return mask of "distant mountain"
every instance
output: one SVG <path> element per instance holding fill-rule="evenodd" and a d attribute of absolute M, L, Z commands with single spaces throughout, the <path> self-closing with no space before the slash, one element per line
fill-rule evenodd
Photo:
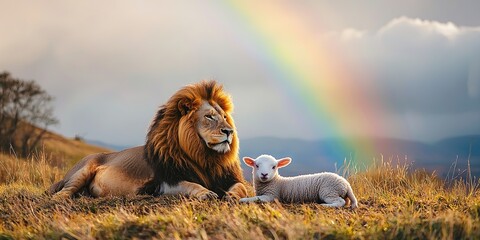
<path fill-rule="evenodd" d="M 134 146 L 129 146 L 117 145 L 111 144 L 96 140 L 92 140 L 86 139 L 85 141 L 90 144 L 103 147 L 103 148 L 112 149 L 110 150 L 120 151 L 129 148 Z"/>
<path fill-rule="evenodd" d="M 362 147 L 355 146 L 345 147 L 343 139 L 328 139 L 312 141 L 293 139 L 285 139 L 265 137 L 241 140 L 240 151 L 240 157 L 247 156 L 256 157 L 261 154 L 270 154 L 277 158 L 288 156 L 293 158 L 292 165 L 280 170 L 282 175 L 289 176 L 301 174 L 325 171 L 334 171 L 342 165 L 345 159 L 350 160 L 360 165 L 366 162 L 371 162 L 373 158 L 394 159 L 393 163 L 400 162 L 409 162 L 413 168 L 418 168 L 436 172 L 440 176 L 446 178 L 447 174 L 464 177 L 469 159 L 472 176 L 480 177 L 480 135 L 450 138 L 431 144 L 414 141 L 388 138 L 380 138 L 369 140 L 356 139 L 357 145 L 362 145 L 362 141 L 366 144 L 373 142 L 375 147 L 370 155 L 363 153 Z M 251 169 L 242 164 L 246 179 L 251 179 Z M 455 163 L 455 171 L 452 170 Z"/>

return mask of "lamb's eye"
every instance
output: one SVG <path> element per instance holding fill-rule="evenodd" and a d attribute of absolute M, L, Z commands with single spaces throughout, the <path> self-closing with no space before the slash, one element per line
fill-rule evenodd
<path fill-rule="evenodd" d="M 272 169 L 275 169 L 275 166 L 273 166 Z"/>
<path fill-rule="evenodd" d="M 257 166 L 256 164 L 256 168 L 259 168 L 258 164 Z"/>
<path fill-rule="evenodd" d="M 214 119 L 212 115 L 205 115 L 205 118 L 209 120 L 213 121 Z"/>

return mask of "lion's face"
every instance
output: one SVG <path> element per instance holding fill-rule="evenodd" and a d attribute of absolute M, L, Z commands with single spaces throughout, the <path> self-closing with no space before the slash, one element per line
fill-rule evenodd
<path fill-rule="evenodd" d="M 215 103 L 211 103 L 204 101 L 201 106 L 196 112 L 196 129 L 199 135 L 208 147 L 220 153 L 225 153 L 230 151 L 230 145 L 232 144 L 234 129 L 228 122 L 230 118 L 229 114 L 222 110 L 219 105 Z"/>
<path fill-rule="evenodd" d="M 233 119 L 230 115 L 233 111 L 234 107 L 229 95 L 223 91 L 223 87 L 214 81 L 202 81 L 202 82 L 185 86 L 174 94 L 157 112 L 150 126 L 145 146 L 145 157 L 148 163 L 155 168 L 154 182 L 159 185 L 164 179 L 171 180 L 176 177 L 185 178 L 188 174 L 197 183 L 210 187 L 222 185 L 219 189 L 227 190 L 226 184 L 233 178 L 237 181 L 243 180 L 242 172 L 238 160 L 239 143 Z M 179 171 L 187 171 L 179 175 Z M 173 173 L 168 170 L 175 170 Z"/>
<path fill-rule="evenodd" d="M 233 124 L 229 124 L 229 121 L 232 121 L 230 115 L 224 111 L 217 103 L 210 103 L 207 101 L 203 101 L 197 110 L 186 115 L 180 119 L 179 130 L 179 141 L 180 145 L 187 154 L 191 155 L 193 152 L 198 150 L 195 146 L 202 143 L 197 141 L 203 141 L 207 147 L 219 153 L 228 153 L 231 149 L 231 145 L 234 140 L 234 129 Z"/>
<path fill-rule="evenodd" d="M 152 161 L 174 159 L 181 165 L 185 166 L 189 164 L 193 161 L 203 168 L 208 166 L 215 167 L 217 174 L 221 174 L 224 165 L 230 165 L 238 164 L 238 140 L 233 119 L 230 114 L 233 110 L 233 105 L 230 96 L 223 91 L 222 86 L 217 84 L 213 81 L 204 81 L 200 83 L 186 86 L 173 95 L 166 104 L 159 109 L 150 126 L 145 147 L 147 158 L 152 159 Z"/>

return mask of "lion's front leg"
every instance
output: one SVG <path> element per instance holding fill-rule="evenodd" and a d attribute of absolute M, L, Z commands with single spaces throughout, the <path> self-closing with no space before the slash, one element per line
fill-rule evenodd
<path fill-rule="evenodd" d="M 227 192 L 226 193 L 225 198 L 228 200 L 237 200 L 241 198 L 243 198 L 247 196 L 247 190 L 243 183 L 238 182 L 231 186 Z"/>
<path fill-rule="evenodd" d="M 163 194 L 174 195 L 180 194 L 189 196 L 194 197 L 200 200 L 202 200 L 218 198 L 218 195 L 214 192 L 196 183 L 186 181 L 182 181 L 175 185 L 171 185 L 164 183 L 163 186 Z"/>

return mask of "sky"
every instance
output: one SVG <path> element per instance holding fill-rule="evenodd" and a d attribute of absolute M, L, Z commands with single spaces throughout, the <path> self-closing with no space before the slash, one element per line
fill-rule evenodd
<path fill-rule="evenodd" d="M 148 126 L 158 107 L 182 86 L 205 79 L 216 79 L 231 94 L 235 107 L 234 117 L 240 139 L 268 136 L 287 138 L 314 139 L 364 136 L 401 138 L 430 142 L 453 136 L 480 134 L 480 2 L 473 1 L 234 1 L 53 1 L 0 1 L 0 30 L 0 71 L 7 71 L 17 78 L 36 81 L 54 97 L 54 113 L 61 123 L 50 129 L 68 137 L 79 136 L 112 144 L 131 146 L 143 144 Z"/>

